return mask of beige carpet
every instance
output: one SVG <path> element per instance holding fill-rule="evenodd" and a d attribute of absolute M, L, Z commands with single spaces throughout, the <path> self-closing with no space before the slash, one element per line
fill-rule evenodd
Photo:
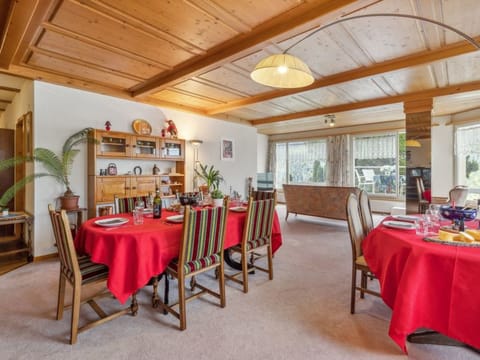
<path fill-rule="evenodd" d="M 303 216 L 290 216 L 288 223 L 283 223 L 284 207 L 279 206 L 284 242 L 274 258 L 274 281 L 268 281 L 266 275 L 258 273 L 250 277 L 250 292 L 244 295 L 237 284 L 227 283 L 227 308 L 221 309 L 204 298 L 188 303 L 187 330 L 180 332 L 176 327 L 178 323 L 172 315 L 165 316 L 150 306 L 151 287 L 144 288 L 139 295 L 140 309 L 137 317 L 125 316 L 80 334 L 76 345 L 68 346 L 69 311 L 61 322 L 54 319 L 59 265 L 54 261 L 29 264 L 0 277 L 0 359 L 184 359 L 188 358 L 205 359 L 407 359 L 388 335 L 390 311 L 380 299 L 370 296 L 357 302 L 357 314 L 349 314 L 350 244 L 345 222 L 324 220 Z M 466 348 L 408 344 L 410 359 L 478 359 L 480 355 Z M 176 297 L 176 287 L 172 286 L 171 297 Z M 85 308 L 83 316 L 92 316 L 91 312 Z M 214 281 L 210 276 L 206 281 Z"/>

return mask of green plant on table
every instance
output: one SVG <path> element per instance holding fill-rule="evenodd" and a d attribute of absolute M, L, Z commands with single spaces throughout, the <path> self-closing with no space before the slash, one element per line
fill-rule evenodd
<path fill-rule="evenodd" d="M 224 195 L 223 192 L 218 189 L 216 189 L 212 191 L 210 195 L 212 199 L 223 199 Z"/>
<path fill-rule="evenodd" d="M 209 167 L 206 165 L 199 164 L 199 169 L 195 169 L 195 172 L 198 177 L 205 181 L 209 192 L 211 192 L 218 189 L 220 183 L 224 180 L 222 175 L 221 175 L 219 170 L 215 169 L 213 165 Z"/>

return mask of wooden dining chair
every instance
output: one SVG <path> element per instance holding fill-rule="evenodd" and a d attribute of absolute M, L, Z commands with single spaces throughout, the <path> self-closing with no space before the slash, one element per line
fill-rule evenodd
<path fill-rule="evenodd" d="M 160 298 L 159 303 L 164 312 L 169 312 L 180 320 L 180 330 L 186 329 L 186 302 L 207 293 L 219 299 L 221 308 L 226 307 L 224 268 L 224 248 L 225 231 L 228 208 L 228 198 L 224 200 L 223 206 L 194 210 L 189 206 L 185 206 L 182 238 L 180 246 L 179 257 L 171 262 L 166 269 L 167 274 L 178 280 L 178 301 L 168 306 L 166 294 L 163 302 Z M 218 292 L 199 284 L 196 279 L 197 275 L 214 269 L 218 280 Z M 192 293 L 186 298 L 185 280 L 190 278 L 190 289 Z M 201 289 L 195 293 L 195 288 Z"/>
<path fill-rule="evenodd" d="M 273 280 L 273 265 L 271 241 L 273 221 L 276 203 L 274 198 L 263 200 L 255 200 L 250 196 L 247 209 L 241 244 L 229 248 L 228 250 L 234 253 L 239 253 L 241 258 L 240 262 L 242 270 L 233 274 L 226 274 L 225 277 L 230 280 L 234 281 L 243 285 L 243 292 L 248 293 L 248 274 L 256 269 L 268 273 L 269 280 Z M 268 268 L 259 266 L 254 262 L 263 257 L 267 257 Z"/>
<path fill-rule="evenodd" d="M 96 326 L 130 312 L 135 312 L 133 307 L 119 310 L 108 315 L 101 309 L 96 300 L 103 297 L 112 296 L 110 292 L 105 288 L 82 300 L 82 292 L 85 288 L 94 286 L 102 282 L 106 282 L 108 275 L 108 268 L 102 264 L 93 263 L 88 255 L 80 256 L 76 254 L 67 214 L 65 210 L 56 211 L 53 205 L 49 203 L 48 208 L 50 216 L 59 257 L 60 261 L 60 272 L 57 303 L 57 321 L 62 319 L 64 310 L 68 307 L 64 305 L 66 285 L 66 281 L 73 287 L 72 302 L 72 309 L 70 331 L 70 344 L 76 344 L 78 333 Z M 88 303 L 101 319 L 87 323 L 79 327 L 80 308 L 83 303 Z"/>
<path fill-rule="evenodd" d="M 365 190 L 361 190 L 359 196 L 359 204 L 362 223 L 363 229 L 364 229 L 364 233 L 367 234 L 374 228 L 374 223 L 372 214 L 370 201 L 368 195 L 368 194 Z"/>
<path fill-rule="evenodd" d="M 276 203 L 276 198 L 277 194 L 276 193 L 276 189 L 271 190 L 255 190 L 253 187 L 249 195 L 249 197 L 253 197 L 254 200 L 261 200 L 274 199 Z"/>
<path fill-rule="evenodd" d="M 351 313 L 355 314 L 355 300 L 356 291 L 360 291 L 360 297 L 363 298 L 365 293 L 377 296 L 380 296 L 380 293 L 368 289 L 368 278 L 374 278 L 374 274 L 370 270 L 366 261 L 363 255 L 362 247 L 362 243 L 366 235 L 364 229 L 360 212 L 358 199 L 355 194 L 352 193 L 348 195 L 346 203 L 346 209 L 348 226 L 352 250 L 352 270 L 351 293 Z M 360 286 L 357 285 L 357 271 L 361 271 Z"/>
<path fill-rule="evenodd" d="M 140 200 L 144 202 L 144 203 L 146 207 L 147 203 L 148 196 L 124 196 L 114 195 L 114 208 L 115 214 L 126 213 L 132 213 L 135 208 L 135 201 Z"/>
<path fill-rule="evenodd" d="M 423 214 L 425 211 L 429 206 L 429 201 L 424 198 L 425 189 L 424 184 L 422 177 L 418 176 L 417 178 L 416 176 L 416 185 L 418 204 L 418 213 Z"/>

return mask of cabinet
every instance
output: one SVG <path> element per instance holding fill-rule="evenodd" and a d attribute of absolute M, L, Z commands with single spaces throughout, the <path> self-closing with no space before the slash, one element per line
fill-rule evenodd
<path fill-rule="evenodd" d="M 160 137 L 99 130 L 92 130 L 92 135 L 98 140 L 97 144 L 88 144 L 88 218 L 97 216 L 97 206 L 111 204 L 114 200 L 114 195 L 125 196 L 139 196 L 154 193 L 158 186 L 164 196 L 180 192 L 185 192 L 185 141 L 181 139 L 167 139 Z M 136 160 L 142 160 L 143 164 L 147 161 L 151 161 L 151 167 L 156 164 L 163 168 L 171 169 L 169 174 L 153 175 L 128 175 L 120 174 L 113 176 L 99 175 L 100 170 L 97 166 L 98 159 L 118 159 L 135 163 Z M 166 163 L 162 167 L 162 162 Z"/>

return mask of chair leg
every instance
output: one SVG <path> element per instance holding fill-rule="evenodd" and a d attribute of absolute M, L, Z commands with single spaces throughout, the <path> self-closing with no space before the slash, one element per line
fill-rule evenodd
<path fill-rule="evenodd" d="M 224 262 L 224 261 L 222 261 L 219 267 L 215 268 L 218 269 L 219 275 L 218 273 L 219 285 L 220 301 L 220 305 L 223 309 L 226 305 L 225 285 Z"/>
<path fill-rule="evenodd" d="M 248 254 L 244 254 L 242 253 L 241 259 L 242 267 L 243 285 L 243 289 L 244 293 L 248 293 L 248 261 L 247 263 Z"/>
<path fill-rule="evenodd" d="M 63 318 L 64 304 L 65 291 L 66 283 L 66 279 L 62 273 L 60 273 L 59 280 L 58 294 L 57 303 L 57 314 L 56 318 L 57 320 L 61 320 Z"/>
<path fill-rule="evenodd" d="M 269 280 L 273 280 L 273 260 L 272 249 L 271 244 L 267 247 L 268 255 L 268 262 L 269 276 Z"/>
<path fill-rule="evenodd" d="M 79 320 L 81 301 L 81 285 L 73 285 L 72 305 L 71 324 L 71 329 L 70 344 L 76 344 L 77 339 Z"/>
<path fill-rule="evenodd" d="M 355 312 L 355 300 L 356 282 L 356 270 L 355 266 L 353 266 L 352 270 L 352 274 L 351 293 L 351 314 L 354 314 Z"/>
<path fill-rule="evenodd" d="M 185 285 L 184 281 L 185 281 L 182 277 L 182 279 L 178 278 L 178 283 L 179 305 L 179 314 L 180 326 L 180 330 L 182 330 L 186 329 L 186 308 L 185 289 Z"/>
<path fill-rule="evenodd" d="M 152 292 L 152 307 L 157 308 L 159 305 L 158 286 L 159 282 L 159 278 L 160 277 L 157 276 L 153 277 Z"/>
<path fill-rule="evenodd" d="M 365 272 L 363 271 L 361 271 L 361 288 L 362 290 L 360 290 L 360 298 L 362 298 L 362 300 L 365 296 L 365 292 L 363 290 L 367 288 L 367 276 Z"/>

